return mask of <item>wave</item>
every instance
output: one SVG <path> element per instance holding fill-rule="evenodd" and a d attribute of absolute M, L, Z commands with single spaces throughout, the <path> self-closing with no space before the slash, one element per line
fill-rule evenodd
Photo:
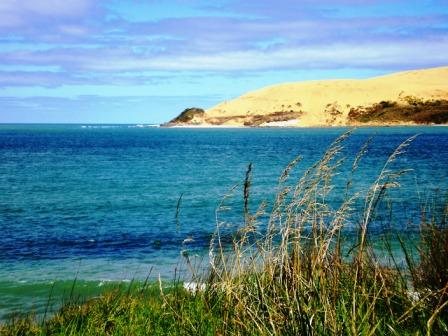
<path fill-rule="evenodd" d="M 81 128 L 86 129 L 105 129 L 124 128 L 159 128 L 161 124 L 135 124 L 131 125 L 80 125 Z"/>
<path fill-rule="evenodd" d="M 160 126 L 160 124 L 136 124 L 138 125 L 127 126 L 130 128 L 159 128 Z"/>
<path fill-rule="evenodd" d="M 104 129 L 119 128 L 123 128 L 123 126 L 121 125 L 82 125 L 79 127 L 86 129 Z"/>

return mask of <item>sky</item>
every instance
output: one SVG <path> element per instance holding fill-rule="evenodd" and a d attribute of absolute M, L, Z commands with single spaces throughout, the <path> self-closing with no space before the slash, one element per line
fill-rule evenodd
<path fill-rule="evenodd" d="M 315 79 L 350 78 L 365 78 L 398 71 L 448 65 L 448 0 L 247 0 L 243 1 L 227 0 L 126 0 L 0 0 L 0 123 L 162 123 L 174 117 L 187 107 L 208 108 L 224 100 L 229 100 L 252 90 L 277 83 Z"/>

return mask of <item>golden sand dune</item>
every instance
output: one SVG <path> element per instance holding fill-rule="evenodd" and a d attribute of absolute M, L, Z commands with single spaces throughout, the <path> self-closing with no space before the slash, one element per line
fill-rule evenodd
<path fill-rule="evenodd" d="M 374 78 L 358 80 L 349 79 L 345 80 L 325 80 L 288 83 L 267 87 L 246 94 L 233 100 L 223 102 L 202 113 L 196 114 L 188 120 L 184 120 L 183 124 L 245 126 L 295 126 L 299 127 L 367 124 L 387 124 L 446 123 L 448 119 L 448 66 L 430 69 L 401 72 Z"/>

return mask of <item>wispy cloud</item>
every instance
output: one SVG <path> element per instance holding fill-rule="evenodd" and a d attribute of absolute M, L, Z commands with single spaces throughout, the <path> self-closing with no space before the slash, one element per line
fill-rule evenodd
<path fill-rule="evenodd" d="M 101 10 L 96 1 L 92 0 L 34 0 L 30 1 L 14 0 L 2 0 L 0 3 L 0 33 L 5 37 L 12 37 L 17 40 L 21 40 L 30 43 L 37 41 L 48 41 L 61 42 L 75 38 L 85 36 L 93 31 L 95 24 L 89 22 L 95 14 L 100 14 Z"/>
<path fill-rule="evenodd" d="M 150 49 L 129 48 L 104 46 L 92 48 L 75 47 L 69 48 L 54 48 L 42 51 L 17 51 L 6 53 L 0 53 L 0 59 L 3 65 L 58 66 L 70 75 L 66 78 L 75 77 L 84 78 L 88 81 L 105 75 L 100 73 L 108 73 L 125 71 L 136 72 L 134 76 L 139 77 L 139 71 L 163 70 L 168 71 L 190 70 L 199 71 L 237 71 L 246 70 L 250 71 L 292 68 L 336 68 L 342 66 L 392 68 L 432 66 L 445 64 L 448 50 L 448 37 L 435 35 L 429 32 L 424 40 L 413 37 L 404 37 L 399 40 L 385 34 L 373 41 L 366 41 L 360 37 L 353 36 L 343 41 L 322 38 L 326 43 L 311 43 L 308 39 L 304 41 L 293 41 L 274 43 L 266 47 L 253 45 L 242 48 L 220 48 L 204 42 L 194 45 L 203 52 L 194 52 L 188 48 L 178 48 L 179 52 L 165 51 L 162 47 Z M 27 76 L 26 72 L 16 74 L 20 76 Z"/>

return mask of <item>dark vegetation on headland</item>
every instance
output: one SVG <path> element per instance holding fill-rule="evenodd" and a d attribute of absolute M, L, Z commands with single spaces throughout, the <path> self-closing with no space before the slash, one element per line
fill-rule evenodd
<path fill-rule="evenodd" d="M 368 107 L 352 107 L 349 112 L 348 117 L 349 122 L 369 123 L 369 122 L 392 123 L 409 122 L 419 124 L 444 124 L 448 123 L 448 100 L 424 100 L 409 96 L 404 98 L 404 102 L 383 101 Z"/>
<path fill-rule="evenodd" d="M 227 195 L 217 209 L 216 231 L 210 242 L 210 266 L 206 273 L 199 273 L 192 267 L 193 281 L 204 284 L 204 289 L 187 291 L 176 280 L 168 288 L 165 283 L 133 284 L 127 289 L 116 289 L 83 304 L 68 303 L 54 316 L 41 323 L 29 318 L 17 318 L 0 328 L 0 333 L 7 335 L 225 335 L 447 335 L 448 329 L 448 205 L 444 199 L 441 204 L 414 204 L 421 209 L 418 255 L 399 233 L 393 238 L 401 247 L 404 258 L 400 260 L 391 246 L 393 231 L 385 230 L 382 236 L 380 253 L 378 253 L 378 235 L 374 243 L 369 235 L 370 227 L 375 220 L 378 208 L 388 202 L 389 190 L 399 187 L 399 177 L 407 172 L 392 170 L 392 164 L 412 142 L 412 138 L 400 145 L 390 156 L 373 184 L 362 194 L 352 189 L 352 182 L 360 162 L 367 151 L 369 143 L 363 146 L 356 157 L 351 158 L 351 174 L 347 177 L 344 200 L 335 208 L 327 202 L 333 190 L 332 181 L 346 158 L 341 153 L 348 133 L 336 140 L 319 161 L 310 167 L 296 183 L 289 183 L 292 172 L 301 159 L 297 158 L 286 167 L 279 179 L 278 192 L 270 211 L 264 202 L 254 209 L 251 200 L 251 164 L 242 187 L 244 217 L 232 241 L 227 243 L 221 238 L 227 223 L 221 221 L 221 213 L 227 210 Z M 343 230 L 351 224 L 357 225 L 357 235 L 351 243 L 345 242 Z M 187 267 L 194 264 L 186 252 L 184 257 Z M 363 205 L 360 211 L 353 205 L 360 201 Z M 438 202 L 443 197 L 433 195 Z"/>
<path fill-rule="evenodd" d="M 202 118 L 205 113 L 204 109 L 193 107 L 192 108 L 188 108 L 183 111 L 175 118 L 168 122 L 165 126 L 170 126 L 178 124 L 182 124 L 186 123 L 187 124 L 192 122 L 195 117 L 198 118 L 196 117 Z"/>

